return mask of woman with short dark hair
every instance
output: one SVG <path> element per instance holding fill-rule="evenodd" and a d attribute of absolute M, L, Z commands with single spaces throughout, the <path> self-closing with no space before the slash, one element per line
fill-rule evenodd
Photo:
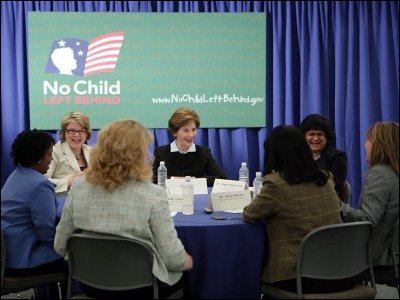
<path fill-rule="evenodd" d="M 335 143 L 335 134 L 328 119 L 327 119 L 320 115 L 316 114 L 311 114 L 304 118 L 300 125 L 300 129 L 303 133 L 306 140 L 311 150 L 313 157 L 319 168 L 328 171 L 332 173 L 335 184 L 335 189 L 339 197 L 342 201 L 347 202 L 350 195 L 349 189 L 345 182 L 346 180 L 348 166 L 347 165 L 347 157 L 346 153 L 337 149 Z"/>
<path fill-rule="evenodd" d="M 52 150 L 55 140 L 47 133 L 36 129 L 20 132 L 12 144 L 11 156 L 17 168 L 10 175 L 1 190 L 1 226 L 6 243 L 7 256 L 5 274 L 14 277 L 37 275 L 67 271 L 67 266 L 63 258 L 55 252 L 53 245 L 56 229 L 56 202 L 54 185 L 44 176 L 52 159 Z"/>

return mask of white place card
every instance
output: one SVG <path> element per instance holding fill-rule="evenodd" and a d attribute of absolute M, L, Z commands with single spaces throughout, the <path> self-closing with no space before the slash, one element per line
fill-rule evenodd
<path fill-rule="evenodd" d="M 212 191 L 211 193 L 229 192 L 234 191 L 244 191 L 246 186 L 246 182 L 242 181 L 229 180 L 221 179 L 215 179 Z"/>
<path fill-rule="evenodd" d="M 167 199 L 169 207 L 170 212 L 171 214 L 174 212 L 182 212 L 183 198 L 183 194 L 167 194 Z"/>
<path fill-rule="evenodd" d="M 243 191 L 234 191 L 228 192 L 214 193 L 210 194 L 212 206 L 212 210 L 216 211 L 239 212 L 243 212 L 244 207 L 251 203 L 251 199 L 250 190 L 245 190 Z"/>
<path fill-rule="evenodd" d="M 184 178 L 175 178 L 171 179 L 166 179 L 166 186 L 167 194 L 182 194 L 182 187 L 185 180 Z M 192 178 L 192 181 L 194 189 L 194 193 L 195 195 L 200 194 L 208 194 L 207 183 L 207 182 L 206 178 Z"/>

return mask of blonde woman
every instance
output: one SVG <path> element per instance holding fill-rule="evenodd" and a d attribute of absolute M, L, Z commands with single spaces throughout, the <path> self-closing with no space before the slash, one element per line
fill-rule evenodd
<path fill-rule="evenodd" d="M 348 204 L 343 204 L 341 208 L 342 212 L 342 217 L 345 222 L 367 220 L 373 223 L 374 229 L 372 239 L 372 260 L 374 265 L 382 265 L 388 263 L 387 251 L 391 242 L 392 233 L 395 223 L 399 216 L 399 127 L 398 123 L 392 122 L 378 122 L 371 126 L 367 132 L 367 139 L 365 144 L 366 154 L 366 160 L 368 164 L 368 171 L 365 177 L 363 187 L 360 198 L 360 209 L 351 208 Z"/>
<path fill-rule="evenodd" d="M 152 173 L 150 164 L 147 160 L 148 147 L 153 141 L 151 134 L 138 122 L 131 120 L 120 120 L 110 124 L 99 132 L 98 140 L 91 153 L 92 162 L 83 176 L 75 180 L 68 195 L 57 230 L 55 240 L 55 250 L 64 257 L 66 253 L 67 240 L 75 230 L 82 230 L 88 233 L 97 232 L 115 235 L 140 240 L 149 246 L 154 254 L 153 274 L 159 279 L 160 296 L 167 289 L 171 292 L 171 285 L 176 286 L 182 275 L 182 271 L 191 269 L 193 264 L 191 256 L 187 254 L 181 242 L 178 238 L 174 225 L 169 213 L 166 193 L 165 189 L 151 183 Z M 83 291 L 90 296 L 124 297 L 129 295 L 95 289 L 82 284 Z M 148 297 L 147 294 L 137 294 L 132 290 L 132 296 Z"/>
<path fill-rule="evenodd" d="M 60 141 L 55 144 L 53 148 L 53 160 L 45 176 L 56 185 L 55 190 L 56 194 L 67 192 L 70 188 L 75 178 L 81 176 L 83 171 L 86 169 L 89 163 L 89 158 L 91 147 L 85 144 L 91 137 L 91 130 L 88 116 L 80 112 L 68 112 L 61 121 Z"/>

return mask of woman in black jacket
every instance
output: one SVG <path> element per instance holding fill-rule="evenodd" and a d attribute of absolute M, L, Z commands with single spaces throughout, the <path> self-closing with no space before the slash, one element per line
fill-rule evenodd
<path fill-rule="evenodd" d="M 213 186 L 214 180 L 218 178 L 223 179 L 227 178 L 223 170 L 218 164 L 213 157 L 210 148 L 198 145 L 194 143 L 197 131 L 200 125 L 200 120 L 198 114 L 193 110 L 189 108 L 178 108 L 172 115 L 168 123 L 168 130 L 175 140 L 170 144 L 165 145 L 156 148 L 154 152 L 153 173 L 153 182 L 157 184 L 157 168 L 159 167 L 160 161 L 164 161 L 168 171 L 168 178 L 173 177 L 180 177 L 191 176 L 199 178 L 207 178 L 207 186 Z"/>
<path fill-rule="evenodd" d="M 346 153 L 337 149 L 335 145 L 335 134 L 330 124 L 329 120 L 317 114 L 311 114 L 304 118 L 300 125 L 300 129 L 303 133 L 308 144 L 312 152 L 315 161 L 320 169 L 327 170 L 333 174 L 335 185 L 335 189 L 339 197 L 343 202 L 347 202 L 349 197 L 349 187 L 346 179 L 348 166 L 347 165 L 347 157 Z"/>

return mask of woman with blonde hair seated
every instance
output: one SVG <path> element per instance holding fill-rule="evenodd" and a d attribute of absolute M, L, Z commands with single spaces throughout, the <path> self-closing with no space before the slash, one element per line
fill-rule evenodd
<path fill-rule="evenodd" d="M 75 178 L 81 176 L 83 171 L 86 169 L 89 163 L 89 158 L 91 147 L 85 144 L 91 137 L 91 130 L 88 116 L 80 112 L 68 112 L 61 121 L 60 141 L 55 144 L 53 148 L 53 159 L 45 176 L 49 178 L 49 180 L 55 184 L 55 192 L 58 194 L 67 192 L 70 188 Z"/>
<path fill-rule="evenodd" d="M 100 130 L 97 143 L 91 153 L 91 163 L 84 175 L 76 179 L 68 194 L 59 225 L 57 229 L 54 246 L 58 253 L 65 257 L 68 239 L 75 231 L 80 230 L 88 234 L 94 232 L 114 235 L 138 240 L 149 246 L 154 255 L 153 273 L 159 280 L 159 288 L 160 296 L 173 292 L 184 271 L 192 268 L 192 257 L 188 255 L 179 239 L 169 212 L 167 197 L 165 189 L 151 183 L 152 173 L 150 164 L 147 159 L 148 149 L 153 139 L 150 133 L 139 123 L 133 120 L 120 120 L 112 123 Z M 81 285 L 87 295 L 96 298 L 100 296 L 110 298 L 136 296 L 143 298 L 148 297 L 146 291 L 112 292 L 97 289 L 86 285 Z"/>

